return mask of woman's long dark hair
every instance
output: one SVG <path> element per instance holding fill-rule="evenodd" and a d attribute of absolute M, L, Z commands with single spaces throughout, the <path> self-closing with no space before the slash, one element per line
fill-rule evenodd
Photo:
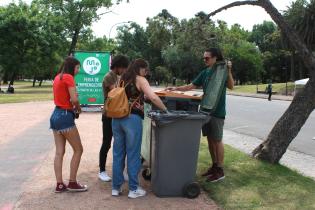
<path fill-rule="evenodd" d="M 125 82 L 125 84 L 130 83 L 135 83 L 137 74 L 138 75 L 140 75 L 140 68 L 144 68 L 148 69 L 149 65 L 147 61 L 143 59 L 137 59 L 133 61 L 132 61 L 129 66 L 127 70 L 122 76 L 121 80 Z"/>
<path fill-rule="evenodd" d="M 74 76 L 75 67 L 76 65 L 80 65 L 80 62 L 78 60 L 71 56 L 68 56 L 64 61 L 62 65 L 60 67 L 58 71 L 59 74 L 60 72 L 60 79 L 62 79 L 63 74 L 67 73 L 68 74 L 72 74 L 70 75 Z"/>

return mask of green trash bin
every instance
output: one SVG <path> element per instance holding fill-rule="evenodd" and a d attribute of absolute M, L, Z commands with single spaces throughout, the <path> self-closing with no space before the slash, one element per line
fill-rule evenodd
<path fill-rule="evenodd" d="M 201 127 L 208 118 L 208 116 L 201 113 L 189 111 L 172 111 L 169 113 L 163 113 L 159 111 L 152 111 L 147 115 L 152 119 L 151 148 L 151 183 L 154 194 L 160 197 L 185 196 L 185 197 L 194 198 L 200 194 L 200 186 L 194 181 L 196 173 L 200 140 L 201 132 Z"/>

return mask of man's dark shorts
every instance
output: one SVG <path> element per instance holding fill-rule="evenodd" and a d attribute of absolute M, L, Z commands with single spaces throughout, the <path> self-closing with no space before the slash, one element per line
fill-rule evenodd
<path fill-rule="evenodd" d="M 202 132 L 203 136 L 206 136 L 213 140 L 218 141 L 222 141 L 223 137 L 223 133 L 224 119 L 211 116 L 210 120 L 206 123 L 204 124 L 202 128 Z"/>

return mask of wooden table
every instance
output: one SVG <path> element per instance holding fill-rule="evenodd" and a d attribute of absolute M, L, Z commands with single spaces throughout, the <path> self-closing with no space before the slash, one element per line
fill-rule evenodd
<path fill-rule="evenodd" d="M 160 97 L 176 98 L 181 99 L 186 99 L 201 100 L 202 96 L 200 93 L 200 95 L 198 94 L 191 94 L 191 92 L 184 92 L 176 91 L 172 91 L 158 90 L 160 91 L 155 91 L 156 94 Z"/>

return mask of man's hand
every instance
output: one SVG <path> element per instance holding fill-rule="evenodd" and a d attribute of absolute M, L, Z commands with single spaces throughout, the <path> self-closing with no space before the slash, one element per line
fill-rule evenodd
<path fill-rule="evenodd" d="M 227 63 L 227 67 L 230 72 L 232 69 L 232 62 L 229 60 Z"/>
<path fill-rule="evenodd" d="M 232 73 L 232 62 L 230 60 L 227 62 L 228 74 L 228 81 L 227 86 L 231 91 L 234 87 L 234 81 Z"/>
<path fill-rule="evenodd" d="M 164 90 L 166 91 L 175 91 L 176 89 L 176 87 L 169 87 Z"/>

